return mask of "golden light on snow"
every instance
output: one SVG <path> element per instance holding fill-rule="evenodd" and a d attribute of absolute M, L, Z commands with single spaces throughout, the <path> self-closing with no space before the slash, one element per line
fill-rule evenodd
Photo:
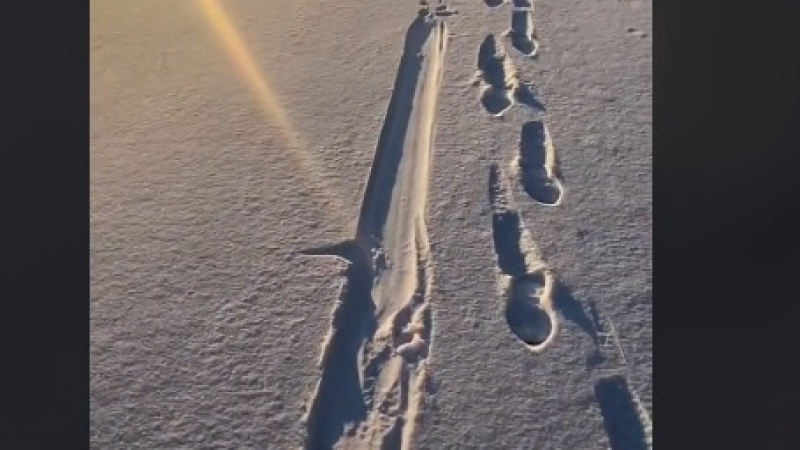
<path fill-rule="evenodd" d="M 239 72 L 252 90 L 271 123 L 278 127 L 286 140 L 290 151 L 303 174 L 309 179 L 314 179 L 319 191 L 326 197 L 330 212 L 334 212 L 334 217 L 341 216 L 342 212 L 336 193 L 329 188 L 326 184 L 325 174 L 321 173 L 315 165 L 304 144 L 292 125 L 289 116 L 270 86 L 269 80 L 264 72 L 260 70 L 239 31 L 230 19 L 218 0 L 197 0 L 206 18 Z"/>
<path fill-rule="evenodd" d="M 239 32 L 233 24 L 217 0 L 198 0 L 207 19 L 239 71 L 254 93 L 271 120 L 278 125 L 291 145 L 296 145 L 298 139 L 286 112 L 281 105 L 279 100 L 270 87 L 270 83 L 264 73 L 260 71 L 251 53 L 242 38 Z"/>

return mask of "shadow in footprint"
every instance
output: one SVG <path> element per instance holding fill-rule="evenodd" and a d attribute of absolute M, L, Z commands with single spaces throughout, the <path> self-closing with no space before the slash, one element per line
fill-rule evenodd
<path fill-rule="evenodd" d="M 493 162 L 490 166 L 489 189 L 489 199 L 493 209 L 492 220 L 493 239 L 498 265 L 502 273 L 511 277 L 504 293 L 505 301 L 505 314 L 510 330 L 534 352 L 541 351 L 554 334 L 556 326 L 550 310 L 550 298 L 543 298 L 552 294 L 552 277 L 542 270 L 535 270 L 529 273 L 522 248 L 520 244 L 523 228 L 520 216 L 510 205 L 508 187 L 498 164 Z"/>
<path fill-rule="evenodd" d="M 512 12 L 511 21 L 511 28 L 507 34 L 511 40 L 513 46 L 522 53 L 531 57 L 535 57 L 539 47 L 538 40 L 535 35 L 533 21 L 533 16 L 531 10 L 518 10 Z"/>
<path fill-rule="evenodd" d="M 495 213 L 492 218 L 493 228 L 493 238 L 499 266 L 501 271 L 505 274 L 512 276 L 516 276 L 524 274 L 526 270 L 525 258 L 522 252 L 519 244 L 521 236 L 521 223 L 519 214 L 514 211 L 505 211 L 501 213 Z"/>
<path fill-rule="evenodd" d="M 503 63 L 507 56 L 501 42 L 492 34 L 488 34 L 484 39 L 479 47 L 477 67 L 482 73 L 483 78 L 486 83 L 495 86 L 506 86 L 507 82 L 506 77 L 505 67 Z"/>
<path fill-rule="evenodd" d="M 521 276 L 528 270 L 520 244 L 522 228 L 521 219 L 518 213 L 512 209 L 498 209 L 505 201 L 504 182 L 500 168 L 497 164 L 491 164 L 488 190 L 490 204 L 497 208 L 492 215 L 492 224 L 493 242 L 500 270 L 506 275 L 515 276 Z"/>
<path fill-rule="evenodd" d="M 539 121 L 532 121 L 523 125 L 521 133 L 519 159 L 520 181 L 524 189 L 531 199 L 545 205 L 556 205 L 562 196 L 562 189 L 558 180 L 558 170 L 555 160 L 555 155 L 548 155 L 548 149 L 545 142 L 546 136 L 544 124 Z"/>
<path fill-rule="evenodd" d="M 500 115 L 512 106 L 519 86 L 519 82 L 513 62 L 508 56 L 503 44 L 492 34 L 488 34 L 479 47 L 477 64 L 484 87 L 481 94 L 481 102 L 486 111 L 494 115 Z"/>
<path fill-rule="evenodd" d="M 553 323 L 551 317 L 541 306 L 541 301 L 545 291 L 545 280 L 544 275 L 541 271 L 512 278 L 508 293 L 506 309 L 506 320 L 513 333 L 521 340 L 531 346 L 538 346 L 546 342 L 553 332 Z"/>
<path fill-rule="evenodd" d="M 595 396 L 603 416 L 604 425 L 612 450 L 648 450 L 646 432 L 638 411 L 636 403 L 633 397 L 625 377 L 621 375 L 615 375 L 610 377 L 601 378 L 595 385 Z"/>
<path fill-rule="evenodd" d="M 512 101 L 507 90 L 494 88 L 495 87 L 487 86 L 481 96 L 481 104 L 487 112 L 493 115 L 500 115 L 509 109 L 512 105 Z"/>

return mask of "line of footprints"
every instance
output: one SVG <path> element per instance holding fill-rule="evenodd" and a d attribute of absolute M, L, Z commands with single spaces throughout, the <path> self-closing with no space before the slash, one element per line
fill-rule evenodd
<path fill-rule="evenodd" d="M 492 231 L 499 272 L 498 287 L 506 303 L 505 316 L 510 329 L 533 353 L 541 353 L 555 338 L 558 328 L 554 302 L 556 286 L 555 276 L 542 258 L 514 203 L 511 185 L 505 173 L 496 162 L 490 165 L 488 193 L 492 211 Z M 518 152 L 511 162 L 509 172 L 532 200 L 543 206 L 557 206 L 563 201 L 564 189 L 557 157 L 549 130 L 543 121 L 529 121 L 522 126 Z M 600 377 L 595 384 L 595 396 L 600 407 L 610 446 L 614 450 L 642 450 L 652 448 L 652 423 L 636 392 L 629 384 L 627 370 L 622 374 Z M 480 102 L 489 114 L 499 118 L 517 103 L 544 113 L 546 109 L 535 98 L 530 87 L 521 81 L 515 66 L 504 47 L 503 40 L 490 33 L 483 41 L 478 52 L 478 72 L 473 86 L 480 86 Z M 540 46 L 533 23 L 533 4 L 531 0 L 512 0 L 511 28 L 502 34 L 523 55 L 535 58 Z M 627 365 L 612 323 L 604 324 L 592 304 L 592 317 L 580 321 L 592 323 L 582 326 L 590 328 L 597 347 L 588 364 L 591 369 L 603 363 L 602 347 L 608 348 L 609 337 L 621 354 L 623 367 Z M 483 0 L 489 8 L 501 8 L 508 0 Z"/>
<path fill-rule="evenodd" d="M 505 173 L 497 163 L 490 166 L 489 199 L 492 209 L 493 240 L 500 273 L 498 283 L 501 294 L 506 300 L 506 318 L 512 332 L 533 352 L 540 353 L 555 337 L 558 327 L 553 302 L 555 278 L 541 257 L 514 203 L 511 187 Z M 515 48 L 528 57 L 535 57 L 540 47 L 533 23 L 533 5 L 531 0 L 514 0 L 511 15 L 511 28 L 498 37 L 490 33 L 479 47 L 477 64 L 478 69 L 473 86 L 480 86 L 480 101 L 487 113 L 500 118 L 516 103 L 544 113 L 545 108 L 535 97 L 530 86 L 521 81 L 514 62 L 506 50 L 504 41 L 508 40 Z M 541 205 L 556 206 L 561 203 L 564 192 L 554 146 L 547 126 L 541 121 L 529 121 L 522 126 L 518 153 L 511 162 L 510 173 L 520 184 L 529 197 Z M 505 1 L 484 0 L 487 6 L 498 9 Z"/>

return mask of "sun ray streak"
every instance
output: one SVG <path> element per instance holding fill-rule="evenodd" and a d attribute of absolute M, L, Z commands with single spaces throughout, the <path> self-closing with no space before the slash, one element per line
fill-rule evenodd
<path fill-rule="evenodd" d="M 294 162 L 308 182 L 313 182 L 314 186 L 322 194 L 322 200 L 326 203 L 329 217 L 339 219 L 339 223 L 344 223 L 343 210 L 337 191 L 332 189 L 325 174 L 321 171 L 308 151 L 306 145 L 292 125 L 288 114 L 271 88 L 266 74 L 260 70 L 240 33 L 220 4 L 218 0 L 197 0 L 206 18 L 241 75 L 252 90 L 271 123 L 275 125 L 283 135 Z"/>

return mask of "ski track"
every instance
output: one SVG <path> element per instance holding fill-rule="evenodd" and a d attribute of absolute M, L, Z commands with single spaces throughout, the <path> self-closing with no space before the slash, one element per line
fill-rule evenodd
<path fill-rule="evenodd" d="M 426 396 L 426 364 L 430 350 L 433 320 L 429 306 L 432 278 L 426 222 L 427 195 L 436 120 L 436 101 L 442 80 L 447 28 L 440 18 L 445 9 L 437 8 L 435 13 L 424 9 L 408 29 L 398 72 L 364 194 L 355 239 L 329 246 L 305 250 L 302 254 L 336 256 L 347 261 L 346 278 L 334 310 L 331 329 L 323 344 L 320 379 L 310 400 L 305 420 L 308 434 L 305 444 L 306 449 L 353 448 L 406 449 L 412 447 L 418 413 Z"/>

